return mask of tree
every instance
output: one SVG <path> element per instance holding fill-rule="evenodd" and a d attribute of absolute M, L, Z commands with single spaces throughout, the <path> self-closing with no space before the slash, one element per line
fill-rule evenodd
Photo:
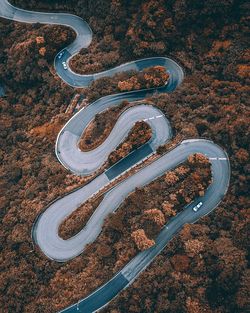
<path fill-rule="evenodd" d="M 154 240 L 149 239 L 146 235 L 144 230 L 143 229 L 139 229 L 134 231 L 131 233 L 131 236 L 138 249 L 141 251 L 145 250 L 149 248 L 155 244 Z"/>

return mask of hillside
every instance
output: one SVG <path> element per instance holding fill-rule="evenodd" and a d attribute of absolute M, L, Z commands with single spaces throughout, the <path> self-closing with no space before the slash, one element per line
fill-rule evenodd
<path fill-rule="evenodd" d="M 220 205 L 213 213 L 194 224 L 186 226 L 129 288 L 125 290 L 101 312 L 110 313 L 143 313 L 147 312 L 194 313 L 245 313 L 249 308 L 248 230 L 249 214 L 249 140 L 250 132 L 249 95 L 249 68 L 250 52 L 248 44 L 249 20 L 249 4 L 245 0 L 201 1 L 196 0 L 144 1 L 140 0 L 56 1 L 34 1 L 12 0 L 11 3 L 25 9 L 72 13 L 81 16 L 90 24 L 95 37 L 89 49 L 84 49 L 71 60 L 72 69 L 80 73 L 94 73 L 128 61 L 151 56 L 170 56 L 183 66 L 185 73 L 184 83 L 172 94 L 156 94 L 146 100 L 162 110 L 169 119 L 175 134 L 184 138 L 208 138 L 222 146 L 229 155 L 232 173 L 229 191 Z M 33 312 L 50 313 L 57 311 L 87 295 L 110 277 L 139 250 L 141 240 L 153 240 L 154 236 L 147 236 L 147 231 L 152 225 L 145 225 L 145 217 L 131 218 L 130 214 L 141 209 L 133 204 L 140 202 L 144 213 L 149 210 L 160 225 L 162 217 L 159 207 L 170 196 L 153 183 L 142 190 L 138 188 L 122 205 L 116 216 L 107 218 L 102 235 L 78 257 L 66 263 L 57 263 L 46 258 L 31 239 L 31 229 L 36 218 L 52 200 L 90 180 L 69 173 L 57 160 L 54 151 L 55 140 L 58 132 L 71 115 L 65 112 L 76 91 L 67 85 L 56 75 L 53 64 L 55 54 L 73 40 L 75 33 L 66 27 L 16 23 L 0 19 L 0 82 L 4 84 L 6 96 L 0 99 L 0 208 L 0 283 L 0 311 L 20 313 Z M 86 90 L 76 90 L 88 97 L 91 101 L 116 90 L 117 82 L 110 86 L 110 80 L 105 78 L 93 84 Z M 152 199 L 156 194 L 156 202 L 149 207 L 140 199 Z M 172 192 L 179 195 L 184 183 Z M 133 223 L 145 232 L 138 232 L 132 227 Z M 192 194 L 203 191 L 189 187 Z M 122 223 L 121 219 L 126 217 L 128 223 Z M 204 177 L 208 179 L 209 173 L 204 171 Z M 190 181 L 188 177 L 185 184 L 189 185 Z"/>

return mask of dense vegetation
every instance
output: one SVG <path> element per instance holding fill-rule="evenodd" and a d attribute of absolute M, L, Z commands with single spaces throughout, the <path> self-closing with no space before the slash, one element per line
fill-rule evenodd
<path fill-rule="evenodd" d="M 229 154 L 232 170 L 230 189 L 220 206 L 211 214 L 194 225 L 187 225 L 143 274 L 126 290 L 121 293 L 103 312 L 118 313 L 132 312 L 243 313 L 249 309 L 248 231 L 247 226 L 249 220 L 248 205 L 249 161 L 249 130 L 250 120 L 248 104 L 250 51 L 248 47 L 249 17 L 249 4 L 244 0 L 201 1 L 193 0 L 145 1 L 141 0 L 53 1 L 37 1 L 13 0 L 12 3 L 25 8 L 72 12 L 81 16 L 89 22 L 95 36 L 90 48 L 83 51 L 71 61 L 73 66 L 79 72 L 95 72 L 122 62 L 148 56 L 165 55 L 171 56 L 184 66 L 186 74 L 185 82 L 172 94 L 156 94 L 150 100 L 164 112 L 170 120 L 175 133 L 187 137 L 205 137 L 213 140 L 225 148 Z M 148 193 L 157 197 L 158 188 L 151 186 L 145 190 L 137 190 L 123 205 L 119 218 L 115 221 L 108 219 L 104 230 L 98 240 L 89 246 L 82 255 L 63 265 L 49 260 L 33 245 L 30 233 L 35 218 L 51 200 L 82 183 L 87 180 L 70 174 L 58 163 L 54 154 L 54 143 L 58 130 L 69 117 L 64 112 L 74 93 L 73 89 L 65 85 L 55 74 L 53 67 L 53 58 L 56 52 L 72 40 L 75 34 L 66 28 L 55 26 L 27 25 L 0 20 L 0 79 L 6 87 L 6 98 L 0 98 L 0 174 L 1 193 L 0 198 L 0 270 L 0 307 L 3 312 L 54 312 L 86 295 L 110 277 L 137 252 L 141 238 L 148 234 L 141 220 L 137 221 L 137 229 L 145 229 L 128 236 L 120 215 L 130 215 L 128 201 L 134 210 L 151 210 L 150 214 L 162 223 L 162 216 L 155 203 L 145 208 L 143 202 Z M 93 88 L 93 98 L 97 98 L 103 91 Z M 91 90 L 87 90 L 90 98 Z"/>

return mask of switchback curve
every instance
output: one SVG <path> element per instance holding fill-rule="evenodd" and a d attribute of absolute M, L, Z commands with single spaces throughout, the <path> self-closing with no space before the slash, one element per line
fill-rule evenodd
<path fill-rule="evenodd" d="M 94 312 L 104 306 L 110 301 L 123 289 L 130 285 L 134 280 L 153 260 L 180 229 L 187 223 L 193 223 L 203 216 L 211 212 L 219 203 L 227 191 L 230 177 L 230 165 L 226 152 L 221 148 L 212 142 L 204 139 L 195 139 L 183 141 L 177 147 L 117 185 L 105 195 L 104 199 L 81 232 L 68 240 L 62 240 L 58 235 L 58 227 L 63 220 L 82 203 L 123 172 L 155 151 L 158 146 L 171 138 L 171 129 L 167 120 L 158 109 L 145 105 L 127 110 L 119 119 L 108 139 L 101 146 L 89 153 L 76 151 L 78 140 L 84 129 L 96 114 L 125 100 L 133 101 L 140 100 L 153 93 L 156 89 L 150 89 L 108 96 L 98 100 L 72 117 L 59 133 L 56 144 L 56 154 L 60 162 L 67 168 L 77 174 L 86 175 L 96 170 L 104 161 L 108 152 L 116 147 L 125 137 L 134 122 L 143 119 L 148 121 L 153 131 L 153 139 L 130 156 L 94 179 L 92 182 L 54 202 L 39 216 L 33 228 L 33 238 L 48 257 L 60 262 L 69 260 L 82 252 L 85 244 L 94 241 L 100 232 L 104 217 L 110 212 L 114 211 L 129 193 L 139 185 L 144 186 L 168 170 L 184 162 L 190 154 L 200 152 L 209 157 L 212 166 L 213 180 L 204 196 L 197 199 L 163 227 L 153 247 L 136 255 L 123 269 L 108 282 L 79 302 L 67 308 L 61 312 Z M 12 20 L 21 22 L 65 25 L 74 29 L 77 35 L 75 41 L 62 51 L 62 58 L 57 54 L 54 65 L 58 74 L 67 84 L 77 87 L 88 86 L 92 81 L 105 76 L 111 76 L 121 71 L 134 69 L 141 70 L 147 67 L 157 65 L 164 66 L 171 76 L 166 85 L 156 90 L 160 92 L 173 92 L 183 80 L 183 72 L 180 66 L 171 59 L 163 57 L 149 58 L 127 63 L 110 70 L 91 75 L 80 75 L 73 72 L 69 69 L 63 70 L 62 61 L 66 62 L 83 47 L 87 48 L 92 41 L 92 32 L 87 23 L 80 18 L 71 14 L 30 12 L 13 7 L 7 0 L 0 0 L 0 16 Z M 192 211 L 192 207 L 201 201 L 204 203 L 201 209 L 197 212 Z M 118 125 L 125 128 L 118 136 Z M 124 124 L 129 119 L 130 123 Z"/>

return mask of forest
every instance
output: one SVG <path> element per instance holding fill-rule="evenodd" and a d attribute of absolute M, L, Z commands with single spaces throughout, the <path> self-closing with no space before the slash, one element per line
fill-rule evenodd
<path fill-rule="evenodd" d="M 138 230 L 143 231 L 149 236 L 151 240 L 155 239 L 162 226 L 166 224 L 170 217 L 174 216 L 182 210 L 187 204 L 192 202 L 198 196 L 203 196 L 205 191 L 211 182 L 211 173 L 209 160 L 200 153 L 195 155 L 191 155 L 186 163 L 158 178 L 145 187 L 138 188 L 132 195 L 129 195 L 125 202 L 118 210 L 116 214 L 111 214 L 107 219 L 107 223 L 112 225 L 111 232 L 114 230 L 122 233 L 131 229 L 128 233 L 122 237 L 127 238 L 136 234 Z M 103 200 L 103 196 L 99 196 L 98 199 L 89 199 L 88 203 L 82 205 L 70 215 L 60 226 L 59 233 L 62 238 L 67 239 L 76 234 L 84 227 L 88 219 L 99 204 Z M 135 244 L 140 237 L 136 236 Z M 138 194 L 142 200 L 138 202 Z M 117 230 L 116 225 L 120 225 Z M 148 237 L 145 237 L 147 242 Z"/>
<path fill-rule="evenodd" d="M 88 49 L 84 49 L 70 61 L 72 68 L 79 73 L 93 73 L 128 61 L 151 56 L 167 56 L 173 58 L 185 69 L 185 80 L 175 92 L 168 94 L 155 94 L 146 100 L 161 109 L 170 121 L 175 138 L 207 138 L 222 146 L 228 153 L 232 170 L 229 190 L 217 209 L 194 224 L 185 226 L 182 230 L 142 274 L 101 312 L 106 313 L 204 313 L 244 313 L 249 311 L 249 230 L 249 138 L 250 132 L 249 91 L 250 55 L 248 34 L 250 5 L 247 0 L 158 0 L 99 0 L 93 1 L 81 0 L 45 1 L 11 0 L 12 4 L 27 9 L 51 12 L 69 12 L 80 16 L 89 23 L 93 31 L 93 41 Z M 67 27 L 16 23 L 0 19 L 0 82 L 4 85 L 5 96 L 0 98 L 0 276 L 0 312 L 22 313 L 54 313 L 84 297 L 110 278 L 137 253 L 153 244 L 156 233 L 164 222 L 179 209 L 177 199 L 182 204 L 207 188 L 210 178 L 209 165 L 202 156 L 193 156 L 184 164 L 143 188 L 139 188 L 127 198 L 114 215 L 107 218 L 102 232 L 96 241 L 88 246 L 80 256 L 65 263 L 58 263 L 46 258 L 32 240 L 31 235 L 32 226 L 37 216 L 52 200 L 85 183 L 91 178 L 78 177 L 70 173 L 59 164 L 54 153 L 55 140 L 59 130 L 71 116 L 66 110 L 76 92 L 82 93 L 91 101 L 116 91 L 119 83 L 130 79 L 126 75 L 111 82 L 109 77 L 96 82 L 84 90 L 75 90 L 67 85 L 56 75 L 53 65 L 53 59 L 57 52 L 71 42 L 76 35 Z M 85 222 L 93 208 L 91 204 L 87 203 L 81 223 Z M 194 175 L 201 184 L 199 189 L 195 188 L 191 179 Z M 189 186 L 188 193 L 183 196 L 180 192 L 184 186 Z M 100 135 L 93 129 L 93 145 Z M 70 236 L 66 226 L 62 236 Z M 113 116 L 104 126 L 114 123 Z M 151 199 L 156 196 L 155 203 L 146 199 Z M 130 105 L 125 103 L 121 110 Z M 120 113 L 114 112 L 115 119 Z M 201 175 L 195 175 L 198 169 Z"/>

